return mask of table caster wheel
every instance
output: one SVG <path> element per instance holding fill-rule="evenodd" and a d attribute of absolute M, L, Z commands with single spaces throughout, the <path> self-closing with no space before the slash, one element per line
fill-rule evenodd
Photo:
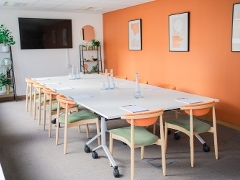
<path fill-rule="evenodd" d="M 85 145 L 84 149 L 85 153 L 88 153 L 92 151 L 90 149 L 89 146 Z"/>
<path fill-rule="evenodd" d="M 92 152 L 92 157 L 93 159 L 97 159 L 98 157 L 98 153 L 95 151 Z"/>
<path fill-rule="evenodd" d="M 171 130 L 168 129 L 168 135 L 172 134 L 171 133 Z"/>
<path fill-rule="evenodd" d="M 174 133 L 174 138 L 175 140 L 179 140 L 180 138 L 180 136 L 176 133 Z"/>
<path fill-rule="evenodd" d="M 210 151 L 210 147 L 205 144 L 207 143 L 204 143 L 203 146 L 203 151 L 205 152 L 209 152 Z"/>
<path fill-rule="evenodd" d="M 118 171 L 118 166 L 115 166 L 113 172 L 114 177 L 116 178 L 120 177 L 119 170 Z"/>

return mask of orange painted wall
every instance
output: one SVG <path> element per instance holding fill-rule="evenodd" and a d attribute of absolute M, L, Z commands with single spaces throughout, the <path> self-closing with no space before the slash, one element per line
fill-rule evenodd
<path fill-rule="evenodd" d="M 216 105 L 217 118 L 232 124 L 240 125 L 240 52 L 231 52 L 231 36 L 232 14 L 232 5 L 238 1 L 230 0 L 215 1 L 199 0 L 171 0 L 165 1 L 159 0 L 157 1 L 148 3 L 104 14 L 103 17 L 104 54 L 105 68 L 114 68 L 114 74 L 117 75 L 123 74 L 132 79 L 134 78 L 134 73 L 139 72 L 140 78 L 149 80 L 150 84 L 159 83 L 170 83 L 176 86 L 177 90 L 194 93 L 219 99 L 221 101 Z M 171 14 L 180 13 L 183 12 L 190 12 L 190 48 L 189 52 L 169 52 L 168 41 L 168 16 Z M 128 20 L 142 19 L 142 51 L 128 51 Z"/>

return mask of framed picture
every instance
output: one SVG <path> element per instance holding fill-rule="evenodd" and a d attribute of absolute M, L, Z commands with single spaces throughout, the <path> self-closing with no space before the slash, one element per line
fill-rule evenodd
<path fill-rule="evenodd" d="M 240 32 L 239 34 L 240 30 L 240 3 L 235 3 L 237 4 L 233 4 L 232 17 L 232 34 L 231 47 L 231 51 L 234 52 L 239 52 L 240 50 Z"/>
<path fill-rule="evenodd" d="M 132 20 L 128 22 L 129 39 L 129 50 L 142 50 L 142 24 L 141 19 L 135 19 L 137 20 Z"/>
<path fill-rule="evenodd" d="M 189 51 L 189 12 L 185 12 L 183 13 L 177 14 L 173 14 L 169 15 L 169 51 L 182 51 L 184 52 Z"/>

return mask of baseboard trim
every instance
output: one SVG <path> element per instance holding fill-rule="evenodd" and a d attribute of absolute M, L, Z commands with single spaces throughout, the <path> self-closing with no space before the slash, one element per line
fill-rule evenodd
<path fill-rule="evenodd" d="M 232 124 L 222 120 L 217 119 L 217 124 L 222 125 L 226 127 L 228 127 L 236 130 L 240 130 L 240 125 Z M 212 119 L 210 117 L 206 116 L 205 115 L 202 119 L 206 120 L 207 121 L 212 122 Z"/>

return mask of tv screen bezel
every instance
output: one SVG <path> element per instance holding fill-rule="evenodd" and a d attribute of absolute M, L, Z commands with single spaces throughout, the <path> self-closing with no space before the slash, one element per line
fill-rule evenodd
<path fill-rule="evenodd" d="M 72 19 L 67 19 L 39 18 L 19 17 L 18 16 L 19 29 L 20 41 L 20 45 L 22 50 L 39 49 L 66 49 L 73 48 L 72 37 Z M 28 29 L 24 29 L 23 24 L 26 20 L 28 24 L 32 26 L 37 26 L 39 22 L 44 23 L 48 22 L 52 25 L 44 26 L 48 28 L 48 34 L 47 32 L 46 34 L 46 29 L 44 33 L 39 35 L 40 32 L 35 33 L 36 34 L 32 36 L 43 36 L 40 38 L 38 37 L 38 38 L 34 40 L 31 36 L 31 34 L 34 34 L 34 30 L 30 28 Z M 24 31 L 28 30 L 29 32 L 30 33 L 26 33 L 29 39 L 27 41 L 26 39 L 26 35 L 24 35 Z M 53 24 L 55 25 L 54 29 L 49 29 L 49 28 L 53 28 L 53 25 L 50 23 L 54 23 L 52 22 L 58 22 L 58 24 Z M 49 37 L 44 39 L 44 35 L 45 36 Z M 39 28 L 35 28 L 35 30 L 37 29 Z M 50 43 L 48 42 L 53 41 Z M 47 41 L 48 43 L 45 42 Z"/>

